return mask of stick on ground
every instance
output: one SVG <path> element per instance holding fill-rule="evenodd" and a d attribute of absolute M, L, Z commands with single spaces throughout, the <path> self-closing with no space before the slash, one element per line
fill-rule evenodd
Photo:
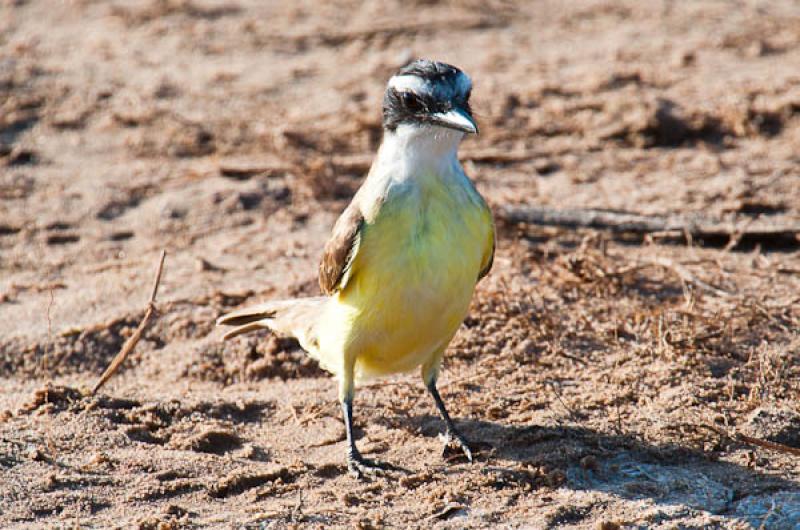
<path fill-rule="evenodd" d="M 629 212 L 595 209 L 559 209 L 523 205 L 515 206 L 506 205 L 496 209 L 498 217 L 511 224 L 526 224 L 572 228 L 588 228 L 608 230 L 617 233 L 649 234 L 658 233 L 669 233 L 684 234 L 701 239 L 726 238 L 730 241 L 734 239 L 734 246 L 744 239 L 761 242 L 783 243 L 789 245 L 800 245 L 800 222 L 776 222 L 766 218 L 750 219 L 738 223 L 713 220 L 697 216 L 684 216 L 680 215 L 660 216 L 643 215 Z"/>
<path fill-rule="evenodd" d="M 138 343 L 141 338 L 143 333 L 156 310 L 155 301 L 162 274 L 166 254 L 166 250 L 162 250 L 159 261 L 150 296 L 145 314 L 134 333 L 128 338 L 119 352 L 114 358 L 94 386 L 91 393 L 94 395 L 113 375 Z"/>
<path fill-rule="evenodd" d="M 732 297 L 734 293 L 713 285 L 698 278 L 681 265 L 667 258 L 661 257 L 654 257 L 645 260 L 645 264 L 650 265 L 659 266 L 674 272 L 680 278 L 682 282 L 689 284 L 718 296 L 723 297 Z"/>
<path fill-rule="evenodd" d="M 745 435 L 737 432 L 731 433 L 712 425 L 706 424 L 699 424 L 694 426 L 704 428 L 713 432 L 724 438 L 748 445 L 755 446 L 774 451 L 796 456 L 800 456 L 800 448 L 789 446 L 784 444 Z"/>
<path fill-rule="evenodd" d="M 763 448 L 796 456 L 800 456 L 800 448 L 793 447 L 788 445 L 752 437 L 738 433 L 735 439 L 743 443 Z"/>

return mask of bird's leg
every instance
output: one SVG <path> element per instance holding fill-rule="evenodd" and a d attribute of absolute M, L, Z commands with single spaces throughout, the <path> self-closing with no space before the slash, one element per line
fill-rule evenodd
<path fill-rule="evenodd" d="M 455 441 L 471 464 L 473 461 L 472 450 L 469 445 L 469 443 L 462 433 L 455 426 L 445 406 L 436 386 L 436 377 L 434 376 L 426 380 L 426 386 L 429 392 L 432 396 L 435 402 L 436 406 L 446 425 L 445 440 L 445 445 L 444 452 L 446 453 L 449 445 L 451 441 Z"/>
<path fill-rule="evenodd" d="M 361 454 L 356 445 L 353 430 L 353 404 L 354 390 L 352 380 L 352 368 L 347 375 L 347 372 L 340 386 L 340 398 L 346 431 L 347 445 L 347 464 L 349 472 L 361 480 L 366 475 L 378 473 L 386 468 L 386 465 L 364 458 Z"/>

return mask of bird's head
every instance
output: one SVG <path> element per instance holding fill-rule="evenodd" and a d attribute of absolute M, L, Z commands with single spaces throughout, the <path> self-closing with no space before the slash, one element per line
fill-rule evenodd
<path fill-rule="evenodd" d="M 469 76 L 456 67 L 445 63 L 419 59 L 403 67 L 389 80 L 383 102 L 383 127 L 389 131 L 394 131 L 400 126 L 423 127 L 440 127 L 467 133 L 478 134 L 478 128 L 470 109 L 469 102 L 472 86 Z"/>

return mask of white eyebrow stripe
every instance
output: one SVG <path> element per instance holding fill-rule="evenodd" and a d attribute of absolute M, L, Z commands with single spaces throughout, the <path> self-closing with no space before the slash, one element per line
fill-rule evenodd
<path fill-rule="evenodd" d="M 417 94 L 431 94 L 431 87 L 429 83 L 417 76 L 411 75 L 403 75 L 399 76 L 393 76 L 389 81 L 388 86 L 398 91 L 410 91 Z"/>

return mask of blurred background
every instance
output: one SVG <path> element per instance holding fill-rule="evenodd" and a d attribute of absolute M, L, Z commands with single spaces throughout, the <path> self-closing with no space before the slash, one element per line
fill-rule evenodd
<path fill-rule="evenodd" d="M 798 226 L 800 215 L 800 4 L 793 1 L 321 1 L 287 2 L 187 0 L 93 1 L 0 0 L 0 386 L 0 493 L 8 500 L 0 512 L 0 526 L 81 521 L 95 526 L 253 524 L 397 525 L 440 524 L 479 528 L 502 523 L 581 528 L 696 526 L 796 528 L 800 521 L 797 459 L 740 444 L 736 432 L 800 448 L 798 397 L 800 259 L 796 238 L 744 237 L 749 224 Z M 469 436 L 488 444 L 481 464 L 452 473 L 440 463 L 436 418 L 413 375 L 359 392 L 365 451 L 391 461 L 415 463 L 398 496 L 353 485 L 339 465 L 341 429 L 333 384 L 292 342 L 262 335 L 221 345 L 212 322 L 221 312 L 263 299 L 317 294 L 316 265 L 332 224 L 359 185 L 381 140 L 381 97 L 395 69 L 418 56 L 453 63 L 473 77 L 473 106 L 482 134 L 463 142 L 463 166 L 497 213 L 499 241 L 495 269 L 480 285 L 473 309 L 448 354 L 444 394 Z M 509 222 L 502 213 L 507 206 L 620 210 L 654 216 L 697 216 L 739 227 L 722 240 L 688 240 L 681 234 L 628 235 Z M 160 249 L 169 251 L 159 296 L 161 313 L 119 375 L 103 390 L 118 398 L 81 397 L 140 321 Z"/>

